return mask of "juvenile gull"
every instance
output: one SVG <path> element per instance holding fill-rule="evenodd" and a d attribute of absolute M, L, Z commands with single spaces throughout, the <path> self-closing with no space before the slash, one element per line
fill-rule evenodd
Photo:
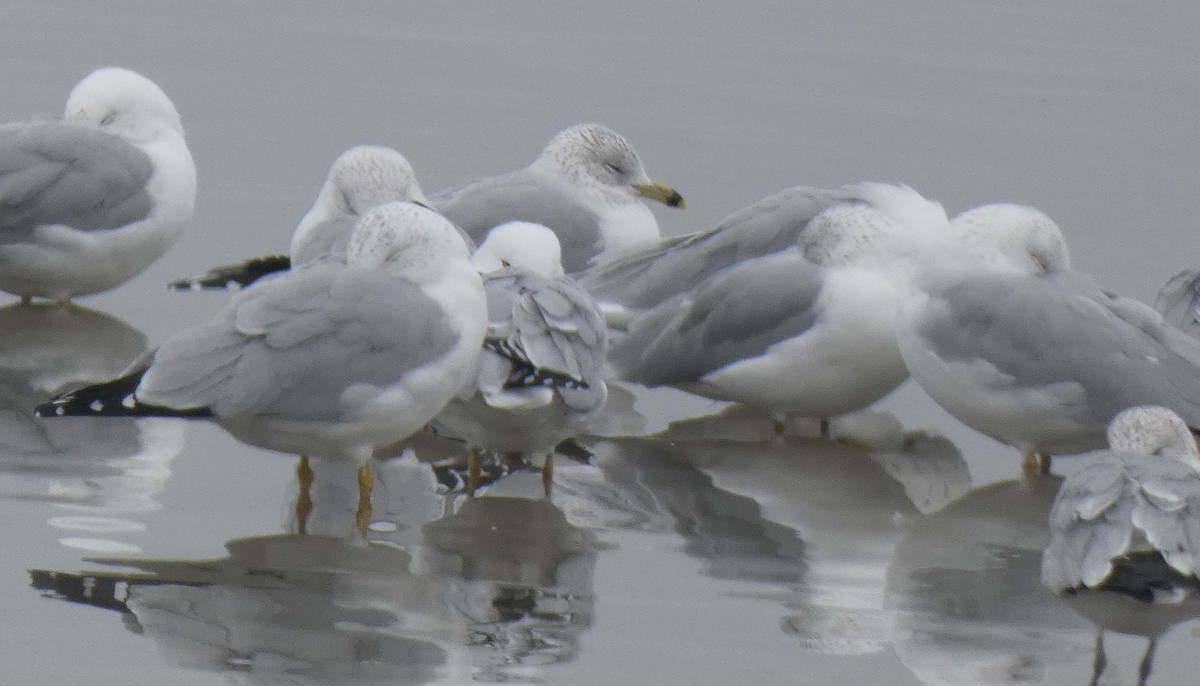
<path fill-rule="evenodd" d="M 1099 587 L 1150 602 L 1178 602 L 1178 593 L 1200 588 L 1196 576 L 1200 566 L 1200 452 L 1186 422 L 1165 407 L 1141 406 L 1119 412 L 1108 428 L 1108 450 L 1090 456 L 1085 466 L 1063 480 L 1049 515 L 1051 537 L 1042 559 L 1042 583 L 1057 592 Z"/>
<path fill-rule="evenodd" d="M 961 214 L 952 224 L 962 240 L 930 248 L 898 317 L 900 347 L 911 374 L 937 403 L 970 427 L 1025 452 L 1027 469 L 1051 454 L 1071 454 L 1102 447 L 1107 424 L 1124 408 L 1147 404 L 1166 405 L 1191 426 L 1200 428 L 1200 344 L 1168 324 L 1146 304 L 1108 292 L 1087 276 L 1071 269 L 1062 233 L 1050 219 L 1035 209 L 1014 205 L 989 205 Z"/>
<path fill-rule="evenodd" d="M 78 83 L 68 97 L 63 120 L 41 120 L 0 126 L 0 288 L 25 299 L 40 297 L 61 301 L 114 288 L 144 270 L 174 243 L 184 223 L 191 219 L 196 195 L 196 173 L 177 110 L 160 88 L 143 76 L 123 68 L 107 67 L 95 70 Z"/>
<path fill-rule="evenodd" d="M 292 266 L 328 258 L 343 259 L 349 238 L 358 219 L 371 208 L 393 201 L 408 201 L 427 205 L 428 201 L 418 183 L 412 166 L 401 153 L 385 146 L 359 145 L 346 150 L 335 159 L 313 205 L 300 221 L 293 234 L 288 255 L 275 255 L 253 258 L 244 262 L 216 267 L 200 277 L 180 280 L 170 284 L 172 288 L 183 290 L 214 288 L 224 289 L 235 285 L 243 288 L 266 274 L 288 269 Z"/>
<path fill-rule="evenodd" d="M 432 426 L 438 434 L 463 440 L 473 448 L 496 452 L 515 452 L 543 459 L 542 465 L 543 486 L 548 496 L 552 477 L 552 452 L 559 442 L 579 433 L 603 407 L 608 393 L 603 376 L 607 339 L 603 318 L 591 297 L 562 271 L 559 241 L 547 227 L 527 222 L 510 222 L 494 228 L 470 259 L 483 276 L 489 311 L 488 330 L 474 380 L 433 419 Z M 468 472 L 467 493 L 473 493 L 478 477 L 478 455 L 473 449 Z"/>
<path fill-rule="evenodd" d="M 370 458 L 373 447 L 397 442 L 426 424 L 475 373 L 486 323 L 486 301 L 478 273 L 470 266 L 468 249 L 453 226 L 430 209 L 399 201 L 377 207 L 363 215 L 350 237 L 345 263 L 324 260 L 260 281 L 234 295 L 226 309 L 209 322 L 176 335 L 118 379 L 68 393 L 38 408 L 41 415 L 179 416 L 211 418 L 242 441 L 268 449 L 360 462 L 361 514 L 369 511 Z"/>
<path fill-rule="evenodd" d="M 649 179 L 633 146 L 620 134 L 600 124 L 580 124 L 567 129 L 554 136 L 536 160 L 526 168 L 438 192 L 430 198 L 433 206 L 478 242 L 496 225 L 515 220 L 535 222 L 553 229 L 562 245 L 563 265 L 568 273 L 580 270 L 593 261 L 602 261 L 622 253 L 649 246 L 661 238 L 656 218 L 638 198 L 650 198 L 681 209 L 685 201 L 671 186 Z"/>
<path fill-rule="evenodd" d="M 926 215 L 937 219 L 918 226 L 903 226 L 869 203 L 858 201 L 833 203 L 808 220 L 791 248 L 743 260 L 713 274 L 687 290 L 633 317 L 625 335 L 613 341 L 610 361 L 619 378 L 652 386 L 669 385 L 707 397 L 740 402 L 769 412 L 781 421 L 792 415 L 824 420 L 865 407 L 897 386 L 907 375 L 894 332 L 894 319 L 902 287 L 926 240 L 946 229 L 947 220 L 940 206 L 920 197 Z"/>

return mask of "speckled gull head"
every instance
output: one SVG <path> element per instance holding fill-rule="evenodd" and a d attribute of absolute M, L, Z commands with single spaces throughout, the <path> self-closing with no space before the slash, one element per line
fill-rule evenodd
<path fill-rule="evenodd" d="M 418 284 L 436 281 L 444 277 L 447 266 L 458 259 L 469 260 L 469 249 L 453 224 L 437 213 L 425 207 L 410 202 L 392 202 L 372 208 L 358 222 L 347 244 L 347 265 L 384 266 L 403 272 L 408 280 Z"/>
<path fill-rule="evenodd" d="M 360 216 L 375 206 L 394 201 L 429 203 L 418 182 L 412 166 L 402 154 L 388 147 L 371 145 L 360 145 L 348 149 L 335 159 L 312 207 L 302 219 L 293 235 L 290 251 L 293 256 L 303 253 L 312 233 L 322 223 L 341 217 Z"/>
<path fill-rule="evenodd" d="M 683 208 L 685 204 L 681 195 L 670 186 L 649 178 L 638 155 L 628 140 L 614 130 L 600 124 L 590 123 L 573 126 L 562 131 L 553 137 L 533 164 L 574 181 L 591 190 L 606 196 L 641 196 L 653 199 L 673 207 Z"/>
<path fill-rule="evenodd" d="M 1200 450 L 1187 424 L 1172 410 L 1160 406 L 1138 406 L 1121 411 L 1111 422 L 1107 430 L 1107 440 L 1112 451 L 1152 455 L 1168 455 L 1188 462 L 1200 470 Z"/>
<path fill-rule="evenodd" d="M 919 254 L 923 242 L 921 236 L 901 226 L 881 211 L 866 203 L 840 203 L 823 210 L 812 219 L 799 236 L 797 246 L 806 260 L 822 267 L 855 267 L 877 268 L 888 272 L 912 265 Z"/>
<path fill-rule="evenodd" d="M 1027 274 L 1036 274 L 1067 269 L 1071 265 L 1065 239 L 1058 225 L 1045 214 L 1033 207 L 1001 203 L 980 206 L 957 215 L 951 223 L 955 233 L 965 242 L 972 253 L 995 266 L 1012 268 Z"/>
<path fill-rule="evenodd" d="M 556 234 L 545 226 L 531 222 L 515 221 L 502 224 L 490 230 L 482 244 L 472 253 L 471 262 L 479 273 L 487 274 L 511 267 L 524 272 L 534 273 L 544 278 L 551 279 L 563 276 L 564 272 L 561 261 L 561 245 Z"/>
<path fill-rule="evenodd" d="M 108 132 L 135 143 L 145 142 L 157 138 L 162 127 L 170 128 L 182 136 L 184 132 L 179 114 L 168 96 L 152 81 L 131 70 L 118 67 L 105 67 L 94 70 L 74 87 L 67 100 L 64 117 L 67 122 Z"/>

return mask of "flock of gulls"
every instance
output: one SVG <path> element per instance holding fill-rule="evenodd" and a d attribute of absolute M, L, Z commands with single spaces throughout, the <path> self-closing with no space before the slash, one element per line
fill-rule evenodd
<path fill-rule="evenodd" d="M 681 194 L 648 176 L 630 142 L 608 127 L 586 123 L 563 130 L 523 169 L 426 196 L 404 156 L 386 147 L 358 146 L 338 156 L 285 254 L 252 258 L 173 284 L 179 288 L 239 288 L 214 319 L 174 335 L 114 380 L 70 391 L 38 407 L 39 415 L 169 416 L 209 418 L 245 442 L 278 451 L 360 463 L 360 516 L 369 516 L 372 452 L 425 430 L 472 445 L 467 491 L 477 487 L 480 452 L 521 451 L 540 465 L 548 494 L 554 446 L 584 431 L 606 404 L 606 379 L 680 390 L 755 407 L 781 423 L 795 417 L 827 420 L 867 407 L 911 376 L 945 410 L 972 428 L 1018 449 L 1028 471 L 1048 471 L 1050 455 L 1087 453 L 1085 465 L 1064 480 L 1050 515 L 1053 536 L 1044 557 L 1043 581 L 1056 592 L 1108 587 L 1149 600 L 1166 600 L 1195 585 L 1200 558 L 1200 458 L 1192 431 L 1200 428 L 1200 318 L 1195 273 L 1173 278 L 1154 307 L 1113 293 L 1071 266 L 1064 236 L 1052 220 L 1034 207 L 988 204 L 949 218 L 941 205 L 900 184 L 862 183 L 830 190 L 792 187 L 733 213 L 709 231 L 663 238 L 644 198 L 683 208 Z M 113 288 L 137 275 L 169 248 L 193 214 L 197 177 L 176 108 L 159 87 L 135 72 L 110 66 L 90 73 L 71 91 L 63 117 L 0 126 L 0 288 L 23 298 L 61 301 Z"/>

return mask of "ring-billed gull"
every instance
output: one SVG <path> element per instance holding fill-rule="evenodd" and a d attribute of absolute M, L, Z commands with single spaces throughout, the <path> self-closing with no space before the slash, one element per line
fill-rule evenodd
<path fill-rule="evenodd" d="M 623 328 L 634 315 L 693 289 L 719 272 L 738 263 L 794 248 L 801 233 L 812 219 L 824 209 L 842 202 L 867 203 L 901 224 L 910 227 L 942 226 L 948 221 L 941 206 L 929 201 L 907 186 L 865 181 L 831 190 L 797 186 L 775 193 L 729 215 L 712 229 L 688 235 L 665 238 L 655 246 L 591 267 L 577 275 L 578 280 L 600 303 L 611 326 Z"/>
<path fill-rule="evenodd" d="M 360 461 L 363 512 L 369 512 L 370 459 L 373 447 L 397 442 L 426 424 L 474 374 L 486 325 L 486 301 L 479 275 L 470 265 L 467 247 L 453 226 L 430 209 L 398 201 L 373 208 L 360 219 L 348 244 L 346 262 L 322 261 L 259 281 L 237 294 L 215 320 L 176 335 L 119 379 L 68 393 L 38 408 L 43 416 L 86 415 L 209 417 L 244 442 L 284 452 Z"/>
<path fill-rule="evenodd" d="M 1047 216 L 1032 208 L 1014 205 L 990 205 L 966 212 L 953 221 L 961 240 L 935 245 L 924 259 L 898 317 L 900 347 L 911 374 L 934 400 L 966 425 L 1023 451 L 1030 469 L 1051 454 L 1071 454 L 1102 447 L 1107 424 L 1121 409 L 1144 404 L 1164 405 L 1182 416 L 1190 426 L 1200 426 L 1200 344 L 1162 320 L 1148 305 L 1105 291 L 1089 277 L 1071 269 L 1061 231 Z"/>
<path fill-rule="evenodd" d="M 670 186 L 650 179 L 632 146 L 622 135 L 600 124 L 580 124 L 556 134 L 533 163 L 526 168 L 438 192 L 430 198 L 434 207 L 479 242 L 493 226 L 516 220 L 535 222 L 553 229 L 562 244 L 563 266 L 568 273 L 580 270 L 593 261 L 651 245 L 661 237 L 655 217 L 639 198 L 651 198 L 673 207 L 684 207 L 683 197 Z"/>
<path fill-rule="evenodd" d="M 63 120 L 44 120 L 0 126 L 0 288 L 28 300 L 40 296 L 61 301 L 114 288 L 141 272 L 173 244 L 184 224 L 192 218 L 196 192 L 196 170 L 184 138 L 180 117 L 171 101 L 155 83 L 128 69 L 109 67 L 94 70 L 76 85 L 68 98 Z"/>
<path fill-rule="evenodd" d="M 1139 406 L 1118 413 L 1108 428 L 1109 450 L 1090 456 L 1084 468 L 1064 478 L 1050 512 L 1051 539 L 1043 555 L 1042 582 L 1056 592 L 1088 588 L 1104 588 L 1149 602 L 1178 602 L 1178 591 L 1200 588 L 1196 575 L 1200 568 L 1200 452 L 1186 422 L 1165 407 Z"/>
<path fill-rule="evenodd" d="M 464 393 L 449 403 L 431 423 L 436 433 L 466 441 L 472 448 L 498 452 L 516 452 L 544 458 L 542 473 L 544 491 L 549 494 L 552 475 L 552 451 L 559 442 L 578 433 L 603 408 L 608 392 L 603 376 L 607 341 L 606 328 L 598 307 L 589 295 L 562 272 L 559 240 L 547 227 L 527 222 L 509 222 L 493 228 L 470 260 L 483 277 L 489 310 L 489 323 L 477 374 Z M 467 491 L 474 492 L 479 470 L 477 453 L 471 450 Z"/>
<path fill-rule="evenodd" d="M 385 146 L 359 145 L 346 150 L 335 159 L 313 205 L 300 221 L 292 236 L 288 255 L 276 255 L 253 258 L 244 262 L 216 267 L 199 277 L 173 282 L 170 287 L 183 290 L 202 288 L 223 289 L 233 285 L 244 287 L 267 274 L 329 257 L 342 258 L 351 233 L 358 219 L 371 208 L 393 201 L 405 201 L 428 204 L 410 163 L 401 153 Z"/>
<path fill-rule="evenodd" d="M 928 236 L 944 228 L 947 222 L 940 206 L 922 198 L 927 215 L 940 219 L 904 227 L 868 202 L 854 201 L 831 204 L 806 223 L 790 249 L 740 261 L 630 320 L 627 333 L 613 341 L 610 361 L 619 378 L 652 386 L 668 385 L 715 399 L 736 401 L 768 411 L 779 420 L 799 415 L 823 420 L 864 407 L 899 385 L 908 376 L 894 333 L 895 314 L 902 287 Z"/>

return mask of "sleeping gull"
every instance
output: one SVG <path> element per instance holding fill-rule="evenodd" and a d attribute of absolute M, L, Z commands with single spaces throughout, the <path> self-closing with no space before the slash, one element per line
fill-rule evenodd
<path fill-rule="evenodd" d="M 479 275 L 468 262 L 468 249 L 453 226 L 430 209 L 398 201 L 371 209 L 358 221 L 347 247 L 346 263 L 322 261 L 262 280 L 237 293 L 215 320 L 176 335 L 118 379 L 67 393 L 37 409 L 41 415 L 178 416 L 211 418 L 242 441 L 258 446 L 296 454 L 357 460 L 360 464 L 360 531 L 369 515 L 370 459 L 373 447 L 397 442 L 426 424 L 474 374 L 486 325 L 486 300 Z M 301 463 L 302 488 L 306 460 Z"/>
<path fill-rule="evenodd" d="M 1178 592 L 1200 587 L 1196 577 L 1200 567 L 1200 452 L 1186 422 L 1166 407 L 1139 406 L 1119 412 L 1108 428 L 1109 450 L 1090 456 L 1084 468 L 1064 478 L 1050 512 L 1051 539 L 1043 555 L 1042 581 L 1055 592 L 1102 588 L 1150 602 L 1178 602 Z"/>
<path fill-rule="evenodd" d="M 549 495 L 552 471 L 552 453 L 557 443 L 578 433 L 604 406 L 608 391 L 603 376 L 607 338 L 600 310 L 588 294 L 563 273 L 558 238 L 547 227 L 527 222 L 509 222 L 493 228 L 470 260 L 483 277 L 489 310 L 488 330 L 477 373 L 463 393 L 448 404 L 431 423 L 435 433 L 465 441 L 471 448 L 467 492 L 474 493 L 479 473 L 477 449 L 499 452 L 518 452 L 542 457 L 543 490 Z"/>
<path fill-rule="evenodd" d="M 671 187 L 650 179 L 632 145 L 616 131 L 598 124 L 580 124 L 558 133 L 530 166 L 507 174 L 485 178 L 460 187 L 441 191 L 431 197 L 432 206 L 479 242 L 491 228 L 507 221 L 522 220 L 544 224 L 556 233 L 562 246 L 564 267 L 567 272 L 578 271 L 594 260 L 601 261 L 621 253 L 651 245 L 661 237 L 656 219 L 638 197 L 651 198 L 673 207 L 684 207 L 683 197 Z"/>
<path fill-rule="evenodd" d="M 1200 270 L 1185 270 L 1171 278 L 1161 289 L 1154 303 L 1156 310 L 1160 312 L 1166 321 L 1194 337 L 1200 338 Z"/>
<path fill-rule="evenodd" d="M 688 290 L 632 318 L 625 335 L 614 339 L 609 359 L 619 378 L 652 386 L 667 385 L 715 399 L 736 401 L 767 411 L 780 422 L 793 415 L 820 419 L 825 432 L 828 418 L 861 409 L 899 385 L 908 376 L 895 339 L 894 320 L 901 289 L 926 240 L 946 229 L 947 220 L 940 206 L 913 193 L 925 207 L 912 215 L 933 218 L 905 227 L 871 204 L 859 201 L 833 203 L 807 221 L 790 249 L 743 260 L 713 274 Z"/>
<path fill-rule="evenodd" d="M 1107 292 L 1087 276 L 1071 269 L 1061 231 L 1047 216 L 1032 208 L 1014 205 L 989 205 L 962 214 L 952 222 L 962 241 L 931 247 L 903 304 L 897 332 L 910 374 L 936 402 L 968 426 L 1024 452 L 1026 468 L 1048 468 L 1048 455 L 1079 453 L 1103 446 L 1106 425 L 1124 408 L 1153 403 L 1171 408 L 1191 426 L 1200 427 L 1200 343 L 1167 324 L 1148 305 Z"/>
<path fill-rule="evenodd" d="M 792 249 L 808 223 L 824 209 L 845 202 L 869 204 L 903 226 L 913 227 L 942 226 L 948 221 L 941 206 L 929 201 L 907 186 L 865 181 L 831 190 L 797 186 L 775 193 L 729 215 L 714 228 L 688 235 L 665 238 L 655 245 L 586 269 L 577 275 L 579 282 L 600 302 L 611 327 L 624 328 L 633 316 L 693 289 L 719 272 L 741 262 Z"/>
<path fill-rule="evenodd" d="M 331 257 L 342 260 L 351 233 L 359 217 L 372 208 L 392 201 L 408 201 L 428 205 L 427 200 L 417 181 L 412 166 L 401 153 L 385 146 L 359 145 L 346 150 L 335 159 L 313 205 L 300 221 L 293 234 L 288 255 L 276 255 L 253 258 L 244 262 L 216 267 L 200 277 L 173 282 L 170 287 L 182 290 L 210 288 L 223 289 L 235 285 L 243 288 L 266 274 L 288 269 L 293 266 Z"/>
<path fill-rule="evenodd" d="M 184 223 L 191 219 L 196 195 L 196 173 L 176 107 L 157 85 L 128 69 L 109 67 L 94 70 L 75 86 L 68 98 L 63 120 L 44 120 L 0 126 L 0 288 L 28 300 L 36 296 L 61 301 L 114 288 L 141 272 L 174 243 Z"/>

